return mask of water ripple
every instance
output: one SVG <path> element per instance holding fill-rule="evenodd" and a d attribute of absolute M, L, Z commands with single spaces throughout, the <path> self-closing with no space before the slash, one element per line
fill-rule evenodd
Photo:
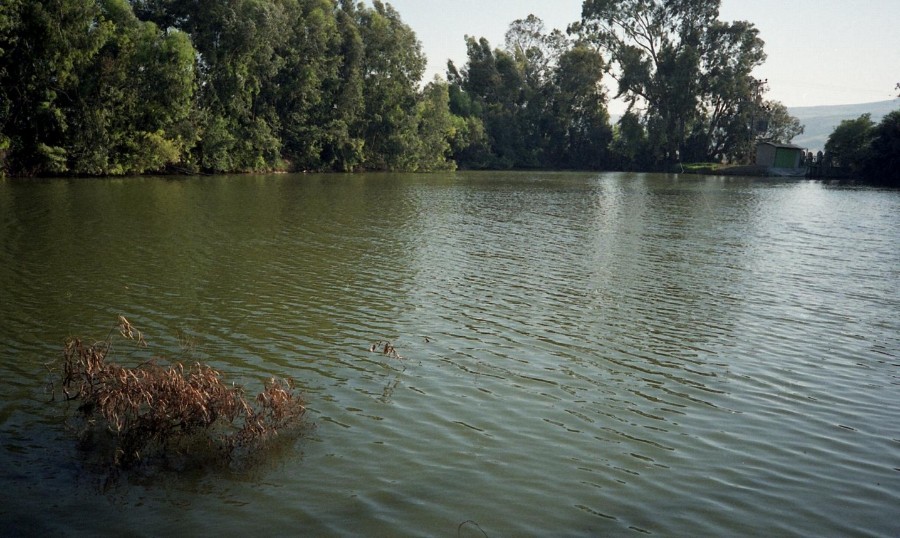
<path fill-rule="evenodd" d="M 491 535 L 818 535 L 896 535 L 900 530 L 889 512 L 900 500 L 896 398 L 900 377 L 898 196 L 890 191 L 833 190 L 822 184 L 622 174 L 454 174 L 433 176 L 259 177 L 0 184 L 0 267 L 4 389 L 0 417 L 4 439 L 0 470 L 5 485 L 22 486 L 22 467 L 53 479 L 3 504 L 26 514 L 42 496 L 66 499 L 48 510 L 62 523 L 86 508 L 98 515 L 97 524 L 79 523 L 85 532 L 122 527 L 138 519 L 150 534 L 185 531 L 202 512 L 206 523 L 231 533 L 265 522 L 274 534 L 450 534 L 470 519 Z M 140 326 L 157 353 L 181 360 L 207 360 L 250 388 L 272 375 L 292 375 L 306 391 L 316 430 L 285 460 L 252 476 L 162 478 L 163 487 L 142 489 L 127 514 L 66 485 L 68 454 L 62 448 L 34 372 L 69 334 L 102 334 L 120 312 Z M 390 340 L 403 358 L 370 352 L 370 345 Z"/>

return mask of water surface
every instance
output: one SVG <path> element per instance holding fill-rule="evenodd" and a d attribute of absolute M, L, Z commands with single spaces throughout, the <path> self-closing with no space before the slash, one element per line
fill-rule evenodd
<path fill-rule="evenodd" d="M 0 182 L 0 533 L 16 534 L 211 534 L 457 536 L 588 535 L 735 536 L 900 535 L 900 492 L 900 192 L 839 188 L 817 182 L 622 174 L 460 173 L 443 175 L 309 175 Z M 67 407 L 47 401 L 45 363 L 57 357 L 67 335 L 104 336 L 121 313 L 143 330 L 154 351 L 174 359 L 207 361 L 252 391 L 270 376 L 293 376 L 307 395 L 314 430 L 249 469 L 193 469 L 129 474 L 105 491 L 61 421 Z M 368 352 L 377 340 L 392 340 L 403 359 Z"/>

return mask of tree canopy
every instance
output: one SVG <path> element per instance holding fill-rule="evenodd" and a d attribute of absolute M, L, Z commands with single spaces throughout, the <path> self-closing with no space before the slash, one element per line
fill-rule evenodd
<path fill-rule="evenodd" d="M 866 180 L 872 183 L 900 187 L 900 109 L 887 114 L 877 125 L 872 120 L 870 114 L 864 114 L 855 119 L 842 121 L 829 136 L 825 146 L 826 158 L 832 165 L 845 168 L 851 177 Z"/>
<path fill-rule="evenodd" d="M 886 115 L 882 120 L 872 131 L 869 153 L 866 160 L 862 166 L 862 176 L 872 182 L 900 188 L 900 109 Z"/>
<path fill-rule="evenodd" d="M 720 0 L 586 0 L 583 5 L 582 20 L 569 28 L 603 54 L 609 73 L 617 80 L 618 95 L 629 102 L 628 130 L 634 131 L 634 118 L 646 128 L 648 159 L 662 164 L 681 160 L 712 161 L 740 161 L 746 159 L 754 137 L 755 121 L 766 119 L 784 124 L 783 118 L 773 118 L 761 96 L 762 82 L 752 77 L 752 71 L 765 61 L 764 44 L 753 24 L 745 21 L 723 22 L 718 19 Z M 777 134 L 785 137 L 789 131 Z"/>
<path fill-rule="evenodd" d="M 426 60 L 416 34 L 389 3 L 348 0 L 6 0 L 0 4 L 0 171 L 18 175 L 98 175 L 167 172 L 260 172 L 276 170 L 343 171 L 368 170 L 429 171 L 456 168 L 658 169 L 678 161 L 746 162 L 758 140 L 787 142 L 803 129 L 781 104 L 764 99 L 766 84 L 750 74 L 766 57 L 757 30 L 750 22 L 723 22 L 718 19 L 719 0 L 585 0 L 582 19 L 565 31 L 548 29 L 534 14 L 512 22 L 499 48 L 482 38 L 465 36 L 467 59 L 461 67 L 449 62 L 446 77 L 423 84 Z M 614 127 L 609 124 L 607 81 L 612 80 L 630 108 Z"/>
<path fill-rule="evenodd" d="M 867 155 L 871 141 L 874 125 L 870 114 L 864 114 L 855 119 L 843 121 L 837 126 L 829 137 L 825 145 L 825 151 L 832 165 L 848 168 L 852 174 L 858 174 Z"/>
<path fill-rule="evenodd" d="M 541 19 L 531 15 L 510 24 L 504 48 L 492 48 L 486 38 L 466 37 L 468 62 L 460 70 L 450 61 L 447 74 L 450 87 L 450 109 L 455 116 L 469 119 L 472 130 L 486 132 L 485 138 L 476 137 L 456 148 L 455 157 L 461 166 L 477 168 L 527 168 L 596 169 L 610 166 L 608 145 L 612 137 L 606 105 L 607 97 L 601 84 L 604 73 L 604 62 L 599 53 L 582 42 L 571 39 L 558 30 L 547 32 Z"/>
<path fill-rule="evenodd" d="M 434 93 L 419 90 L 425 62 L 417 37 L 391 6 L 375 0 L 371 7 L 347 0 L 9 0 L 0 5 L 0 145 L 6 170 L 19 175 L 72 173 L 86 175 L 127 174 L 169 170 L 222 172 L 274 170 L 434 169 L 450 167 L 446 152 L 424 147 L 423 140 L 435 140 L 430 127 L 445 135 L 449 129 L 434 117 Z"/>

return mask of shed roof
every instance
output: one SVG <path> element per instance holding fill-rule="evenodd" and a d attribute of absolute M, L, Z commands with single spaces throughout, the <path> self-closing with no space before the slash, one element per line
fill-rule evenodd
<path fill-rule="evenodd" d="M 788 149 L 804 150 L 805 148 L 796 145 L 790 144 L 786 144 L 770 142 L 761 142 L 757 145 L 769 145 L 775 147 L 775 148 Z"/>

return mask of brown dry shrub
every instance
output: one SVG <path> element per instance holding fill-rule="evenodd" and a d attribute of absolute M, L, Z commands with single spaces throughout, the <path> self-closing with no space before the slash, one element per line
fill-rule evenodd
<path fill-rule="evenodd" d="M 195 441 L 199 439 L 216 446 L 227 459 L 239 451 L 254 449 L 284 430 L 299 427 L 306 411 L 302 398 L 295 392 L 291 380 L 270 379 L 262 392 L 249 402 L 241 386 L 226 385 L 221 373 L 207 365 L 196 363 L 188 367 L 177 362 L 163 366 L 152 360 L 133 367 L 122 366 L 110 360 L 112 330 L 106 340 L 89 344 L 78 338 L 69 339 L 64 346 L 61 387 L 67 399 L 80 401 L 79 410 L 85 418 L 85 434 L 102 428 L 113 435 L 114 465 L 126 467 L 138 462 L 147 451 L 166 450 L 188 439 Z M 145 346 L 143 336 L 121 315 L 117 326 L 122 337 Z"/>

